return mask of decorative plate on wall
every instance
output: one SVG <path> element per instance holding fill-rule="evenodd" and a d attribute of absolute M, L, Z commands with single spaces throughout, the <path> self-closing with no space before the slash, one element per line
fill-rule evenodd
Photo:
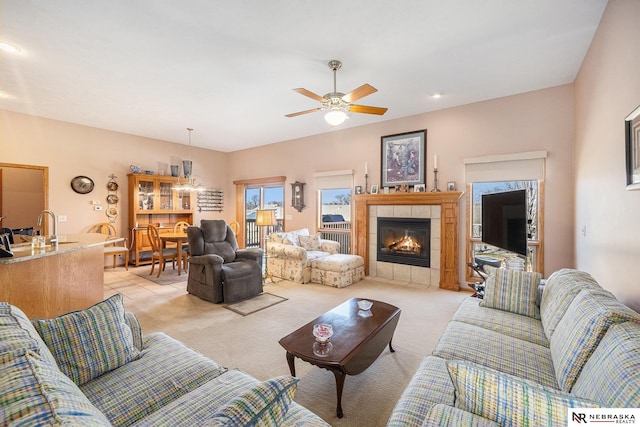
<path fill-rule="evenodd" d="M 119 200 L 118 196 L 115 194 L 109 194 L 106 199 L 109 204 L 117 204 Z"/>
<path fill-rule="evenodd" d="M 90 178 L 86 176 L 75 176 L 71 181 L 71 186 L 74 191 L 80 194 L 87 194 L 94 190 L 94 181 Z"/>

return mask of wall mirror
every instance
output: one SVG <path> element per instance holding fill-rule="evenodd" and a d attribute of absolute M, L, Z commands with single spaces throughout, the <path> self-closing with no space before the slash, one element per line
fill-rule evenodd
<path fill-rule="evenodd" d="M 5 163 L 0 163 L 0 226 L 12 229 L 27 229 L 35 226 L 37 218 L 41 211 L 48 208 L 48 167 L 42 166 Z M 48 233 L 48 224 L 44 223 L 43 235 Z"/>

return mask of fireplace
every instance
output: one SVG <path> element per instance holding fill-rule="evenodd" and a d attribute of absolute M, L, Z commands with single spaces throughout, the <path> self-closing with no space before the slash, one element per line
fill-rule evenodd
<path fill-rule="evenodd" d="M 378 217 L 377 221 L 378 225 L 377 236 L 377 261 L 409 265 L 424 267 L 430 267 L 430 228 L 431 220 L 428 218 L 408 218 L 386 217 Z"/>

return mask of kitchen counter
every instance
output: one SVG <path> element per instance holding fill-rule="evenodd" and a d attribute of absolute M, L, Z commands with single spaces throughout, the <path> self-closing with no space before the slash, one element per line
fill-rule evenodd
<path fill-rule="evenodd" d="M 86 308 L 104 299 L 104 245 L 123 240 L 122 238 L 109 239 L 106 235 L 94 233 L 60 236 L 59 245 L 49 245 L 42 249 L 32 249 L 30 244 L 20 244 L 11 246 L 14 256 L 9 258 L 0 258 L 0 301 L 7 301 L 19 307 L 30 317 L 50 318 L 72 311 Z"/>
<path fill-rule="evenodd" d="M 23 243 L 10 245 L 14 256 L 6 258 L 0 258 L 0 265 L 13 263 L 27 261 L 43 257 L 51 256 L 92 247 L 98 246 L 102 247 L 106 244 L 110 244 L 123 241 L 123 237 L 110 237 L 104 234 L 98 233 L 86 233 L 84 234 L 79 234 L 63 235 L 59 236 L 59 242 L 57 245 L 47 244 L 44 249 L 36 249 L 32 248 L 31 243 Z"/>

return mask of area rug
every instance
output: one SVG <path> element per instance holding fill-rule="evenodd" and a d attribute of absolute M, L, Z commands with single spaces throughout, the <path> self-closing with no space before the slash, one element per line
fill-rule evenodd
<path fill-rule="evenodd" d="M 226 305 L 224 307 L 241 315 L 246 316 L 277 304 L 287 300 L 288 299 L 265 292 L 263 293 L 253 298 Z"/>
<path fill-rule="evenodd" d="M 178 275 L 177 265 L 175 270 L 171 268 L 171 264 L 167 264 L 164 270 L 158 278 L 157 275 L 159 266 L 155 265 L 154 273 L 150 276 L 151 265 L 134 268 L 130 268 L 130 272 L 160 285 L 169 285 L 182 282 L 186 282 L 188 279 L 188 273 L 183 270 L 179 276 Z"/>

